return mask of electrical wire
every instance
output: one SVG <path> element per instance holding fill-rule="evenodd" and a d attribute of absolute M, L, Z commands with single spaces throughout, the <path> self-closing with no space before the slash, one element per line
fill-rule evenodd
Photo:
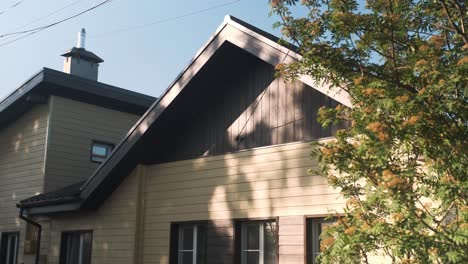
<path fill-rule="evenodd" d="M 199 14 L 208 11 L 230 5 L 234 4 L 242 0 L 235 0 L 198 10 L 190 12 L 180 15 L 166 18 L 158 20 L 148 23 L 140 25 L 128 27 L 120 29 L 113 31 L 103 33 L 98 35 L 90 36 L 88 37 L 99 37 L 105 35 L 123 32 L 142 28 L 172 21 Z M 112 1 L 113 0 L 106 0 L 98 4 L 75 15 L 44 26 L 22 31 L 13 32 L 1 35 L 0 34 L 0 38 L 21 34 L 27 34 L 4 43 L 0 44 L 0 47 L 2 47 L 22 39 L 46 29 L 72 19 L 90 11 L 99 7 Z M 49 14 L 48 16 L 52 15 L 52 13 L 56 13 L 68 7 L 66 6 Z M 79 0 L 71 4 L 71 5 L 76 3 L 83 0 Z"/>
<path fill-rule="evenodd" d="M 89 37 L 94 38 L 100 37 L 106 35 L 124 32 L 143 28 L 151 26 L 158 24 L 166 23 L 171 21 L 178 20 L 183 18 L 192 16 L 208 11 L 226 6 L 234 4 L 241 1 L 242 0 L 233 0 L 235 1 L 231 1 L 217 5 L 216 5 L 202 9 L 190 12 L 181 15 L 160 19 L 152 22 L 134 26 L 127 27 L 119 29 L 113 31 L 105 32 L 100 34 L 94 35 L 89 36 Z"/>
<path fill-rule="evenodd" d="M 20 29 L 37 22 L 45 19 L 61 11 L 77 4 L 80 2 L 84 1 L 82 0 L 77 0 L 67 5 L 53 11 L 49 13 L 44 16 L 38 18 L 32 21 L 28 22 L 28 23 L 14 29 L 16 30 Z"/>
<path fill-rule="evenodd" d="M 21 39 L 25 38 L 38 32 L 40 31 L 35 31 L 37 32 L 32 32 L 28 34 L 22 36 L 14 39 L 10 41 L 0 44 L 0 47 L 2 47 L 14 42 L 15 42 Z"/>
<path fill-rule="evenodd" d="M 36 33 L 46 29 L 57 25 L 82 15 L 95 9 L 106 4 L 110 3 L 112 0 L 106 0 L 97 4 L 92 7 L 78 13 L 72 16 L 60 20 L 47 25 L 30 29 L 22 31 L 13 32 L 0 35 L 0 38 L 12 35 L 15 35 L 29 33 Z"/>
<path fill-rule="evenodd" d="M 2 11 L 0 11 L 0 15 L 1 15 L 14 8 L 18 6 L 26 0 L 22 0 L 22 1 L 17 2 L 9 7 Z"/>
<path fill-rule="evenodd" d="M 21 26 L 15 28 L 15 30 L 18 30 L 23 28 L 27 26 L 37 22 L 45 19 L 63 10 L 79 3 L 80 2 L 84 1 L 82 0 L 78 0 L 76 1 L 71 3 L 58 9 L 51 12 L 44 16 L 40 17 Z M 9 36 L 3 37 L 3 40 L 11 39 L 15 36 L 11 35 Z M 24 37 L 18 37 L 20 38 L 16 38 L 16 40 L 22 39 Z M 4 43 L 6 44 L 10 43 L 9 41 L 8 43 Z"/>

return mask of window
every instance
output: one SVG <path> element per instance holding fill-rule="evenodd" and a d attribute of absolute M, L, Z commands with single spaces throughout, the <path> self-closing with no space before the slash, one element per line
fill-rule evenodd
<path fill-rule="evenodd" d="M 171 251 L 170 264 L 202 264 L 206 263 L 206 223 L 179 223 L 177 224 L 173 224 L 171 228 Z"/>
<path fill-rule="evenodd" d="M 91 161 L 101 163 L 109 156 L 114 146 L 113 144 L 106 143 L 93 141 L 91 149 Z"/>
<path fill-rule="evenodd" d="M 17 263 L 17 259 L 19 242 L 19 232 L 12 232 L 10 233 L 3 233 L 1 237 L 0 246 L 0 263 L 11 264 L 15 264 Z"/>
<path fill-rule="evenodd" d="M 92 240 L 92 231 L 75 231 L 73 232 L 63 232 L 61 240 L 60 264 L 91 264 Z"/>
<path fill-rule="evenodd" d="M 270 220 L 268 221 L 244 221 L 236 223 L 236 237 L 240 237 L 240 239 L 236 238 L 236 252 L 238 260 L 235 263 L 248 264 L 276 264 L 278 257 L 277 251 L 278 247 L 278 238 L 277 225 L 275 221 Z"/>
<path fill-rule="evenodd" d="M 333 224 L 335 222 L 332 220 L 326 220 L 323 218 L 311 218 L 307 219 L 306 228 L 306 248 L 307 264 L 314 264 L 318 263 L 317 258 L 320 254 L 320 244 L 321 240 L 320 236 L 323 229 Z"/>

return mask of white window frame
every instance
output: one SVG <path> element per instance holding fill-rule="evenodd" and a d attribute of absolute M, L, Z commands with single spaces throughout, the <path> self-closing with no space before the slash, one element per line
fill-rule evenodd
<path fill-rule="evenodd" d="M 265 223 L 263 222 L 244 222 L 243 224 L 242 222 L 242 226 L 241 255 L 241 262 L 242 264 L 246 264 L 247 262 L 247 252 L 259 252 L 259 264 L 263 264 L 264 262 L 264 227 Z M 259 249 L 247 249 L 247 226 L 257 225 L 259 229 Z"/>
<path fill-rule="evenodd" d="M 179 226 L 178 253 L 178 264 L 182 264 L 183 258 L 183 253 L 188 252 L 192 252 L 192 264 L 197 264 L 197 253 L 198 247 L 197 249 L 198 233 L 198 225 L 196 224 L 183 224 Z M 184 250 L 183 247 L 183 242 L 184 244 L 183 237 L 183 229 L 188 227 L 193 228 L 193 234 L 192 249 L 190 250 Z"/>

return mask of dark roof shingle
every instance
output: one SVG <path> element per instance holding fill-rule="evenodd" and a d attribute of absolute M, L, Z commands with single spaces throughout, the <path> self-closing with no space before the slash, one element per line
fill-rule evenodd
<path fill-rule="evenodd" d="M 77 201 L 81 198 L 79 198 L 80 189 L 84 182 L 85 181 L 80 181 L 80 182 L 73 184 L 57 190 L 37 195 L 20 201 L 19 205 L 24 208 L 29 207 L 43 205 L 48 205 L 57 204 L 65 202 Z"/>

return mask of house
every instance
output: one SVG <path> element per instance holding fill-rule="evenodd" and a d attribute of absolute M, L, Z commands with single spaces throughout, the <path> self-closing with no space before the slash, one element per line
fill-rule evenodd
<path fill-rule="evenodd" d="M 37 230 L 33 223 L 28 223 L 20 219 L 16 205 L 19 201 L 35 195 L 48 192 L 85 181 L 110 153 L 114 147 L 121 141 L 129 130 L 156 99 L 152 97 L 102 83 L 97 81 L 98 67 L 103 60 L 83 47 L 73 48 L 65 53 L 64 73 L 45 68 L 33 76 L 0 103 L 0 264 L 19 263 L 34 263 L 37 240 Z M 43 225 L 42 233 L 43 241 L 48 241 L 49 231 L 47 226 Z M 41 243 L 43 251 L 48 249 L 47 243 Z"/>
<path fill-rule="evenodd" d="M 281 46 L 277 38 L 234 17 L 228 15 L 223 23 L 169 87 L 136 124 L 100 167 L 83 183 L 22 200 L 17 206 L 31 219 L 46 219 L 41 223 L 47 235 L 42 242 L 42 254 L 48 255 L 48 263 L 90 263 L 210 263 L 269 264 L 312 263 L 319 252 L 318 237 L 322 226 L 328 224 L 323 218 L 331 211 L 342 211 L 343 203 L 338 191 L 329 188 L 322 176 L 308 173 L 318 163 L 310 158 L 310 142 L 330 138 L 336 128 L 324 129 L 316 122 L 316 114 L 320 106 L 350 105 L 348 95 L 303 75 L 297 80 L 287 82 L 275 74 L 275 65 L 301 59 L 293 45 Z"/>

